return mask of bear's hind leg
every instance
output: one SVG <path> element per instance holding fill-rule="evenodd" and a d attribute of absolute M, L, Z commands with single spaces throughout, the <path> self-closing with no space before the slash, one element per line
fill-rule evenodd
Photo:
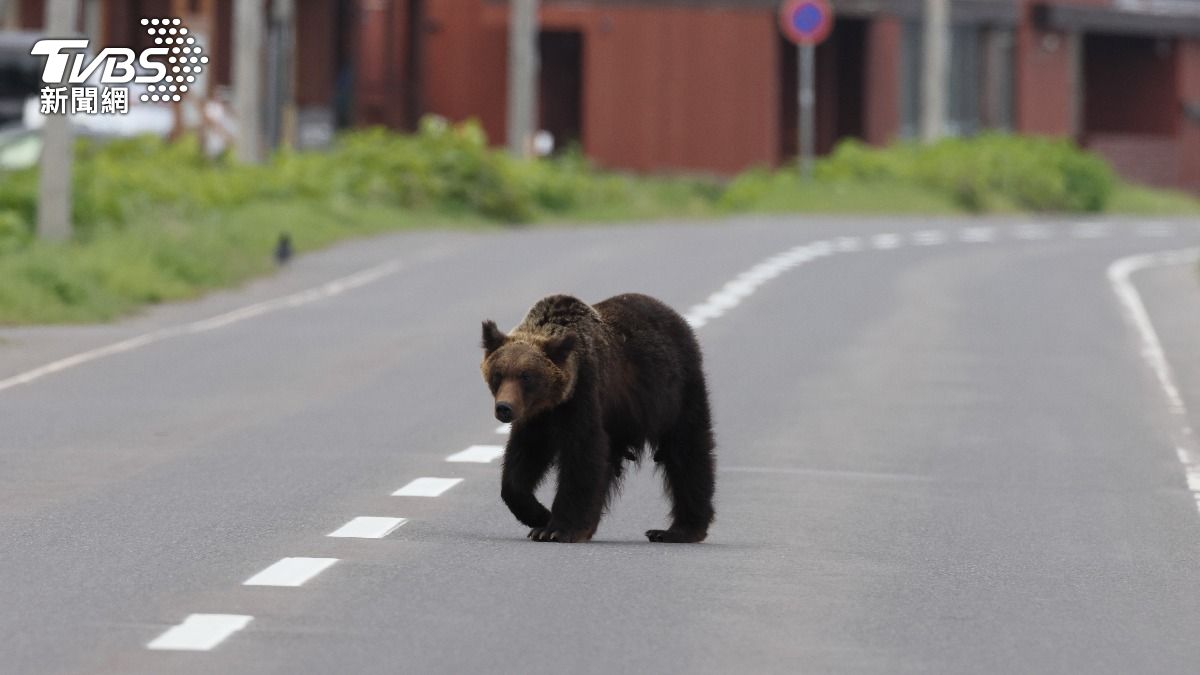
<path fill-rule="evenodd" d="M 664 485 L 672 503 L 672 523 L 667 530 L 647 530 L 646 535 L 651 542 L 678 543 L 702 542 L 714 517 L 713 499 L 715 490 L 715 470 L 714 443 L 706 398 L 701 397 L 699 402 L 693 405 L 691 415 L 682 415 L 680 424 L 660 441 L 653 456 L 664 472 Z"/>

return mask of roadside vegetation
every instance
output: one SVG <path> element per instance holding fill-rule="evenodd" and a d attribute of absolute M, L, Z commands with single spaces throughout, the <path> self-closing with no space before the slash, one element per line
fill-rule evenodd
<path fill-rule="evenodd" d="M 640 177 L 598 171 L 576 152 L 541 161 L 519 161 L 489 147 L 477 124 L 449 125 L 429 117 L 417 134 L 401 135 L 376 129 L 346 133 L 325 152 L 280 152 L 264 165 L 241 165 L 226 157 L 207 159 L 192 139 L 169 144 L 150 138 L 78 145 L 74 182 L 75 241 L 65 244 L 46 244 L 33 238 L 37 169 L 0 173 L 0 325 L 92 321 L 113 318 L 146 304 L 186 298 L 268 272 L 274 266 L 270 253 L 278 237 L 286 231 L 300 252 L 349 237 L 417 227 L 492 227 L 529 223 L 703 217 L 742 212 L 943 214 L 1008 212 L 1200 214 L 1200 202 L 1190 196 L 1121 184 L 1102 160 L 1062 141 L 998 135 L 946 140 L 931 146 L 900 144 L 882 150 L 849 141 L 816 163 L 813 180 L 803 182 L 793 169 L 749 171 L 728 182 L 692 177 Z"/>

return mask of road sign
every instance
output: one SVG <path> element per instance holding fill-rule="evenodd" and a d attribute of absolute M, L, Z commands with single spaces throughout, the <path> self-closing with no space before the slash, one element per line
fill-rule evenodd
<path fill-rule="evenodd" d="M 815 46 L 827 38 L 833 26 L 834 14 L 826 0 L 786 0 L 781 6 L 779 15 L 780 27 L 786 37 L 795 44 L 805 46 Z"/>
<path fill-rule="evenodd" d="M 825 0 L 787 0 L 780 6 L 779 19 L 781 30 L 787 38 L 798 46 L 797 53 L 798 72 L 797 85 L 799 146 L 798 150 L 801 172 L 806 178 L 811 175 L 815 146 L 814 120 L 815 116 L 815 46 L 827 38 L 833 27 L 833 11 Z"/>

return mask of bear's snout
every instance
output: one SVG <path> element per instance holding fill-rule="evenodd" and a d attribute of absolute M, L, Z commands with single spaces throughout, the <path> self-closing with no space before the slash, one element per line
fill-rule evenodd
<path fill-rule="evenodd" d="M 512 406 L 506 402 L 498 402 L 495 406 L 495 415 L 496 419 L 503 423 L 511 423 L 514 417 L 514 412 Z"/>

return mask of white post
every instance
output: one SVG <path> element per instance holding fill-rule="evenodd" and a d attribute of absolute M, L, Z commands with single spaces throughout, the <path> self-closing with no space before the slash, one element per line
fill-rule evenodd
<path fill-rule="evenodd" d="M 944 134 L 944 119 L 946 103 L 949 16 L 948 0 L 924 0 L 923 55 L 923 65 L 921 95 L 920 134 L 923 142 L 933 142 Z"/>
<path fill-rule="evenodd" d="M 530 157 L 537 109 L 537 80 L 539 69 L 537 45 L 538 27 L 538 0 L 510 0 L 509 21 L 507 110 L 507 143 L 510 154 L 519 157 Z"/>
<path fill-rule="evenodd" d="M 72 167 L 73 159 L 71 127 L 66 110 L 61 113 L 44 115 L 43 144 L 39 170 L 39 193 L 36 228 L 38 236 L 46 240 L 63 241 L 70 239 L 72 232 Z M 78 0 L 46 0 L 44 25 L 47 35 L 56 38 L 75 36 L 79 7 Z M 45 83 L 45 86 L 61 86 L 65 83 Z"/>

